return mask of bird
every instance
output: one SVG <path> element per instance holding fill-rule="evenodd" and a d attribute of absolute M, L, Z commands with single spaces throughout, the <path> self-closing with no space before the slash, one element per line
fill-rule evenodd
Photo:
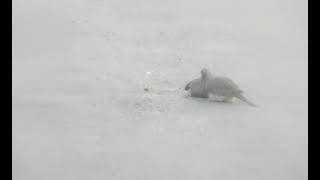
<path fill-rule="evenodd" d="M 204 68 L 202 68 L 200 72 L 201 72 L 201 77 L 190 82 L 186 85 L 185 90 L 189 90 L 190 89 L 191 96 L 196 97 L 203 97 L 207 98 L 211 95 L 215 96 L 222 97 L 224 103 L 225 102 L 230 102 L 233 98 L 237 98 L 241 100 L 251 106 L 257 107 L 257 105 L 256 105 L 250 101 L 243 95 L 243 91 L 239 88 L 237 84 L 227 77 L 223 76 L 214 76 L 208 69 Z"/>

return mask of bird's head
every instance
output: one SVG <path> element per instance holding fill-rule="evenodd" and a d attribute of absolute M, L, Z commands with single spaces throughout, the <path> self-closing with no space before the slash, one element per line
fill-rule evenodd
<path fill-rule="evenodd" d="M 208 78 L 212 76 L 208 69 L 204 68 L 201 70 L 201 77 L 204 78 Z"/>

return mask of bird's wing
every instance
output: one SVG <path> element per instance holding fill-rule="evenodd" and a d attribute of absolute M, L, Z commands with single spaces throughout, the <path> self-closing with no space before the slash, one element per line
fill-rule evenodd
<path fill-rule="evenodd" d="M 230 79 L 226 77 L 215 77 L 211 82 L 211 87 L 213 90 L 215 92 L 222 95 L 233 94 L 238 92 L 241 91 L 235 83 Z"/>
<path fill-rule="evenodd" d="M 237 89 L 238 87 L 232 80 L 226 77 L 216 77 L 215 79 L 223 86 L 225 86 L 227 88 L 233 88 Z"/>

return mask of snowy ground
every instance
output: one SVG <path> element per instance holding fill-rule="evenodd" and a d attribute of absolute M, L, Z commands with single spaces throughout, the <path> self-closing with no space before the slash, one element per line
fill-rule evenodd
<path fill-rule="evenodd" d="M 139 180 L 143 179 L 172 180 L 307 180 L 307 173 L 307 10 L 307 0 L 223 0 L 188 1 L 182 0 L 54 0 L 13 0 L 13 179 L 18 180 Z M 253 108 L 239 101 L 229 104 L 218 103 L 189 97 L 183 88 L 188 81 L 198 77 L 202 67 L 208 67 L 213 73 L 230 76 L 244 91 L 246 96 L 261 107 Z M 143 91 L 144 85 L 152 87 L 150 92 Z"/>

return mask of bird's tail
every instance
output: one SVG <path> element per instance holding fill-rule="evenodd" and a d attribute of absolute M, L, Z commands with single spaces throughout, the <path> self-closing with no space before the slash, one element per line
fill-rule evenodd
<path fill-rule="evenodd" d="M 186 91 L 190 89 L 190 86 L 191 82 L 189 82 L 185 87 L 185 89 Z"/>
<path fill-rule="evenodd" d="M 236 97 L 244 102 L 245 102 L 251 106 L 256 107 L 258 106 L 256 105 L 255 104 L 251 102 L 240 93 L 240 94 L 236 96 Z"/>

